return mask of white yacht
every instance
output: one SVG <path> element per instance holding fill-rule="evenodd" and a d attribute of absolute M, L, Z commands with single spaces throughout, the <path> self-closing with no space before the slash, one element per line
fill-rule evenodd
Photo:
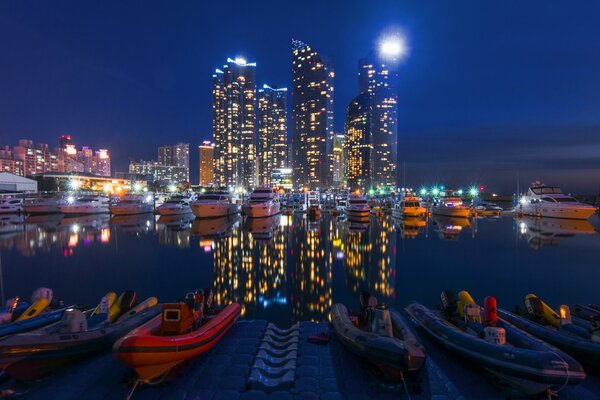
<path fill-rule="evenodd" d="M 10 197 L 0 199 L 0 214 L 10 214 L 19 213 L 23 210 L 22 205 L 24 200 L 15 198 Z"/>
<path fill-rule="evenodd" d="M 43 214 L 60 213 L 60 206 L 66 204 L 66 200 L 62 196 L 54 195 L 44 195 L 41 197 L 26 199 L 23 203 L 23 209 L 25 213 L 30 214 Z"/>
<path fill-rule="evenodd" d="M 59 209 L 62 214 L 96 214 L 109 213 L 109 198 L 102 196 L 84 196 L 77 198 L 71 196 L 67 198 L 65 203 L 59 206 Z"/>
<path fill-rule="evenodd" d="M 392 211 L 393 216 L 398 217 L 419 217 L 427 215 L 427 208 L 422 205 L 420 197 L 409 195 L 407 195 L 402 198 L 400 202 L 394 204 Z"/>
<path fill-rule="evenodd" d="M 307 198 L 307 214 L 311 217 L 317 218 L 320 217 L 321 211 L 320 195 L 318 191 L 309 191 Z"/>
<path fill-rule="evenodd" d="M 271 188 L 262 187 L 254 190 L 247 201 L 243 206 L 243 211 L 248 217 L 255 218 L 269 217 L 280 213 L 280 204 L 277 196 Z"/>
<path fill-rule="evenodd" d="M 218 218 L 239 213 L 240 211 L 240 207 L 232 201 L 232 196 L 226 191 L 216 191 L 199 195 L 198 198 L 190 203 L 191 210 L 196 217 L 201 218 Z"/>
<path fill-rule="evenodd" d="M 193 199 L 193 196 L 183 195 L 173 195 L 156 209 L 159 215 L 163 216 L 172 215 L 179 215 L 184 214 L 191 213 L 190 203 Z"/>
<path fill-rule="evenodd" d="M 138 195 L 127 195 L 122 198 L 116 203 L 110 206 L 110 210 L 111 214 L 116 215 L 128 215 L 141 214 L 152 213 L 154 209 L 151 195 L 145 197 Z"/>
<path fill-rule="evenodd" d="M 534 182 L 528 190 L 527 194 L 521 197 L 519 204 L 516 208 L 516 212 L 526 215 L 545 217 L 587 220 L 596 212 L 597 208 L 588 204 L 579 202 L 573 197 L 563 194 L 559 187 L 552 187 L 544 185 L 538 182 Z"/>
<path fill-rule="evenodd" d="M 358 195 L 352 195 L 348 200 L 344 211 L 347 216 L 348 220 L 359 221 L 369 221 L 370 207 L 367 201 L 364 196 Z"/>
<path fill-rule="evenodd" d="M 432 214 L 437 215 L 452 217 L 467 218 L 470 216 L 471 212 L 470 208 L 464 206 L 462 201 L 459 197 L 455 196 L 441 197 L 432 207 Z"/>

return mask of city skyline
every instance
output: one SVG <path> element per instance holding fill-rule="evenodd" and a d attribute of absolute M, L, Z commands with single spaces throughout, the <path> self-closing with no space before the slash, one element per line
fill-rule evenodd
<path fill-rule="evenodd" d="M 597 109 L 600 103 L 600 84 L 595 73 L 599 67 L 597 34 L 599 29 L 590 16 L 597 14 L 598 6 L 589 4 L 574 10 L 566 6 L 531 3 L 522 6 L 518 15 L 498 5 L 474 9 L 466 3 L 431 7 L 386 1 L 367 7 L 357 3 L 330 3 L 314 14 L 310 5 L 291 12 L 267 3 L 243 6 L 245 12 L 233 17 L 236 27 L 214 40 L 206 40 L 217 25 L 202 15 L 222 15 L 215 5 L 188 5 L 165 13 L 149 10 L 150 19 L 159 29 L 142 35 L 128 26 L 134 8 L 125 5 L 122 13 L 112 9 L 115 5 L 96 6 L 71 3 L 30 8 L 17 4 L 0 5 L 4 51 L 12 55 L 10 64 L 0 65 L 0 83 L 6 94 L 0 121 L 0 143 L 14 143 L 17 138 L 32 138 L 34 142 L 51 143 L 61 134 L 70 134 L 95 148 L 109 148 L 115 171 L 126 171 L 128 156 L 149 160 L 167 135 L 194 146 L 211 139 L 210 73 L 224 58 L 242 56 L 258 62 L 257 86 L 267 83 L 291 86 L 289 39 L 297 36 L 331 59 L 336 72 L 335 132 L 342 132 L 345 108 L 356 94 L 356 62 L 371 50 L 388 31 L 405 33 L 411 52 L 399 71 L 399 165 L 406 160 L 407 184 L 481 182 L 500 191 L 514 191 L 519 178 L 522 184 L 537 179 L 576 191 L 596 192 L 598 183 L 594 177 L 600 169 Z M 244 35 L 242 19 L 258 15 L 270 17 L 271 24 Z M 198 159 L 194 152 L 191 182 L 197 181 Z M 507 36 L 503 29 L 507 17 L 516 20 Z M 323 33 L 314 32 L 304 21 L 313 23 L 324 27 Z M 534 17 L 541 22 L 533 28 L 526 22 Z M 267 32 L 279 32 L 269 40 L 263 40 Z M 103 21 L 111 19 L 111 29 L 105 30 Z M 29 63 L 33 59 L 44 59 L 44 63 Z M 35 84 L 21 90 L 32 79 Z"/>

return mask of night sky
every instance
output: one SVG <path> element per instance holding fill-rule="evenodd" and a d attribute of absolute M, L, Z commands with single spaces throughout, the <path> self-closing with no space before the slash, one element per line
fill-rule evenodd
<path fill-rule="evenodd" d="M 72 134 L 77 145 L 108 148 L 112 154 L 113 169 L 126 170 L 129 158 L 156 159 L 156 146 L 183 140 L 191 144 L 192 181 L 197 181 L 197 145 L 211 137 L 211 74 L 229 57 L 242 56 L 257 63 L 257 83 L 289 87 L 291 80 L 291 37 L 305 41 L 333 63 L 335 70 L 335 127 L 342 132 L 346 106 L 357 93 L 357 60 L 367 54 L 386 32 L 404 32 L 411 50 L 400 69 L 399 106 L 399 170 L 406 160 L 406 180 L 409 185 L 440 183 L 456 186 L 479 182 L 496 191 L 513 192 L 519 175 L 522 186 L 535 179 L 563 186 L 566 191 L 596 193 L 600 182 L 600 2 L 541 2 L 421 1 L 198 1 L 194 2 L 52 1 L 4 1 L 0 4 L 0 142 L 13 146 L 20 137 L 56 146 L 58 134 Z"/>

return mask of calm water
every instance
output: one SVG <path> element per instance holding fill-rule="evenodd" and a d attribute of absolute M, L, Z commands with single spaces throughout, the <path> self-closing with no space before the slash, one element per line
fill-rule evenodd
<path fill-rule="evenodd" d="M 369 290 L 382 301 L 402 309 L 412 299 L 434 306 L 442 289 L 469 290 L 478 301 L 490 294 L 497 296 L 500 305 L 511 307 L 531 291 L 551 304 L 600 302 L 597 284 L 600 280 L 600 244 L 597 215 L 591 221 L 541 220 L 516 220 L 508 217 L 461 220 L 434 217 L 427 221 L 398 221 L 389 216 L 371 217 L 370 224 L 358 225 L 324 214 L 319 222 L 310 222 L 301 214 L 252 221 L 236 218 L 213 220 L 195 220 L 190 216 L 170 218 L 147 216 L 110 218 L 106 215 L 62 219 L 60 215 L 31 217 L 3 216 L 0 225 L 2 300 L 15 295 L 29 296 L 36 287 L 49 287 L 67 303 L 95 304 L 108 291 L 136 290 L 141 297 L 156 295 L 160 301 L 175 301 L 196 288 L 213 287 L 220 303 L 237 301 L 242 303 L 245 318 L 269 319 L 282 327 L 303 320 L 324 320 L 332 303 L 343 302 L 355 308 L 360 290 Z"/>

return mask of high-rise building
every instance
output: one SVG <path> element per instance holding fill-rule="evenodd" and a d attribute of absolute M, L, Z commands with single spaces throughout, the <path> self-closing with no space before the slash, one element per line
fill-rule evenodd
<path fill-rule="evenodd" d="M 398 75 L 395 60 L 391 58 L 385 59 L 373 50 L 369 55 L 359 61 L 358 85 L 360 94 L 369 93 L 370 111 L 370 131 L 372 150 L 372 185 L 381 188 L 392 188 L 396 186 L 397 162 L 398 121 L 398 104 L 397 87 Z"/>
<path fill-rule="evenodd" d="M 373 149 L 371 141 L 371 115 L 370 96 L 368 92 L 363 92 L 353 99 L 348 107 L 345 120 L 346 176 L 348 186 L 352 191 L 357 190 L 368 190 L 372 184 L 372 157 Z"/>
<path fill-rule="evenodd" d="M 332 149 L 333 155 L 332 154 L 333 176 L 333 188 L 344 188 L 345 186 L 346 167 L 345 158 L 345 134 L 335 134 L 334 137 Z"/>
<path fill-rule="evenodd" d="M 101 149 L 95 152 L 95 161 L 94 159 L 95 164 L 94 173 L 98 175 L 105 176 L 111 176 L 111 170 L 110 157 L 107 149 Z"/>
<path fill-rule="evenodd" d="M 68 135 L 61 135 L 59 138 L 59 149 L 61 150 L 65 150 L 67 146 L 68 145 L 72 145 L 72 137 Z"/>
<path fill-rule="evenodd" d="M 167 184 L 184 182 L 187 179 L 189 172 L 185 167 L 173 166 L 166 166 L 161 164 L 156 161 L 143 161 L 137 162 L 131 161 L 129 167 L 129 173 L 133 174 L 148 175 L 152 175 L 152 180 Z"/>
<path fill-rule="evenodd" d="M 180 142 L 174 145 L 170 145 L 160 146 L 158 149 L 158 164 L 165 166 L 173 166 L 187 169 L 185 181 L 189 182 L 189 143 L 182 143 Z"/>
<path fill-rule="evenodd" d="M 276 169 L 287 168 L 287 88 L 273 88 L 265 84 L 258 92 L 258 144 L 257 148 L 258 176 L 258 182 L 261 184 L 270 185 L 272 173 Z"/>
<path fill-rule="evenodd" d="M 166 146 L 159 146 L 158 149 L 158 155 L 157 159 L 158 163 L 162 165 L 167 166 L 173 165 L 173 146 L 169 145 L 164 145 Z"/>
<path fill-rule="evenodd" d="M 200 162 L 199 169 L 199 186 L 207 186 L 213 183 L 214 179 L 213 151 L 214 145 L 209 141 L 204 141 L 202 145 L 199 146 L 199 158 Z"/>
<path fill-rule="evenodd" d="M 333 84 L 334 72 L 332 68 L 328 66 L 319 54 L 307 44 L 293 38 L 292 43 L 292 106 L 293 158 L 294 180 L 297 188 L 304 187 L 324 189 L 332 185 L 332 164 L 331 160 L 333 136 Z"/>
<path fill-rule="evenodd" d="M 222 69 L 217 69 L 213 77 L 213 114 L 214 160 L 215 181 L 219 186 L 236 187 L 241 186 L 248 189 L 256 187 L 256 147 L 255 143 L 256 129 L 256 86 L 255 82 L 256 64 L 247 62 L 244 58 L 228 59 Z"/>

